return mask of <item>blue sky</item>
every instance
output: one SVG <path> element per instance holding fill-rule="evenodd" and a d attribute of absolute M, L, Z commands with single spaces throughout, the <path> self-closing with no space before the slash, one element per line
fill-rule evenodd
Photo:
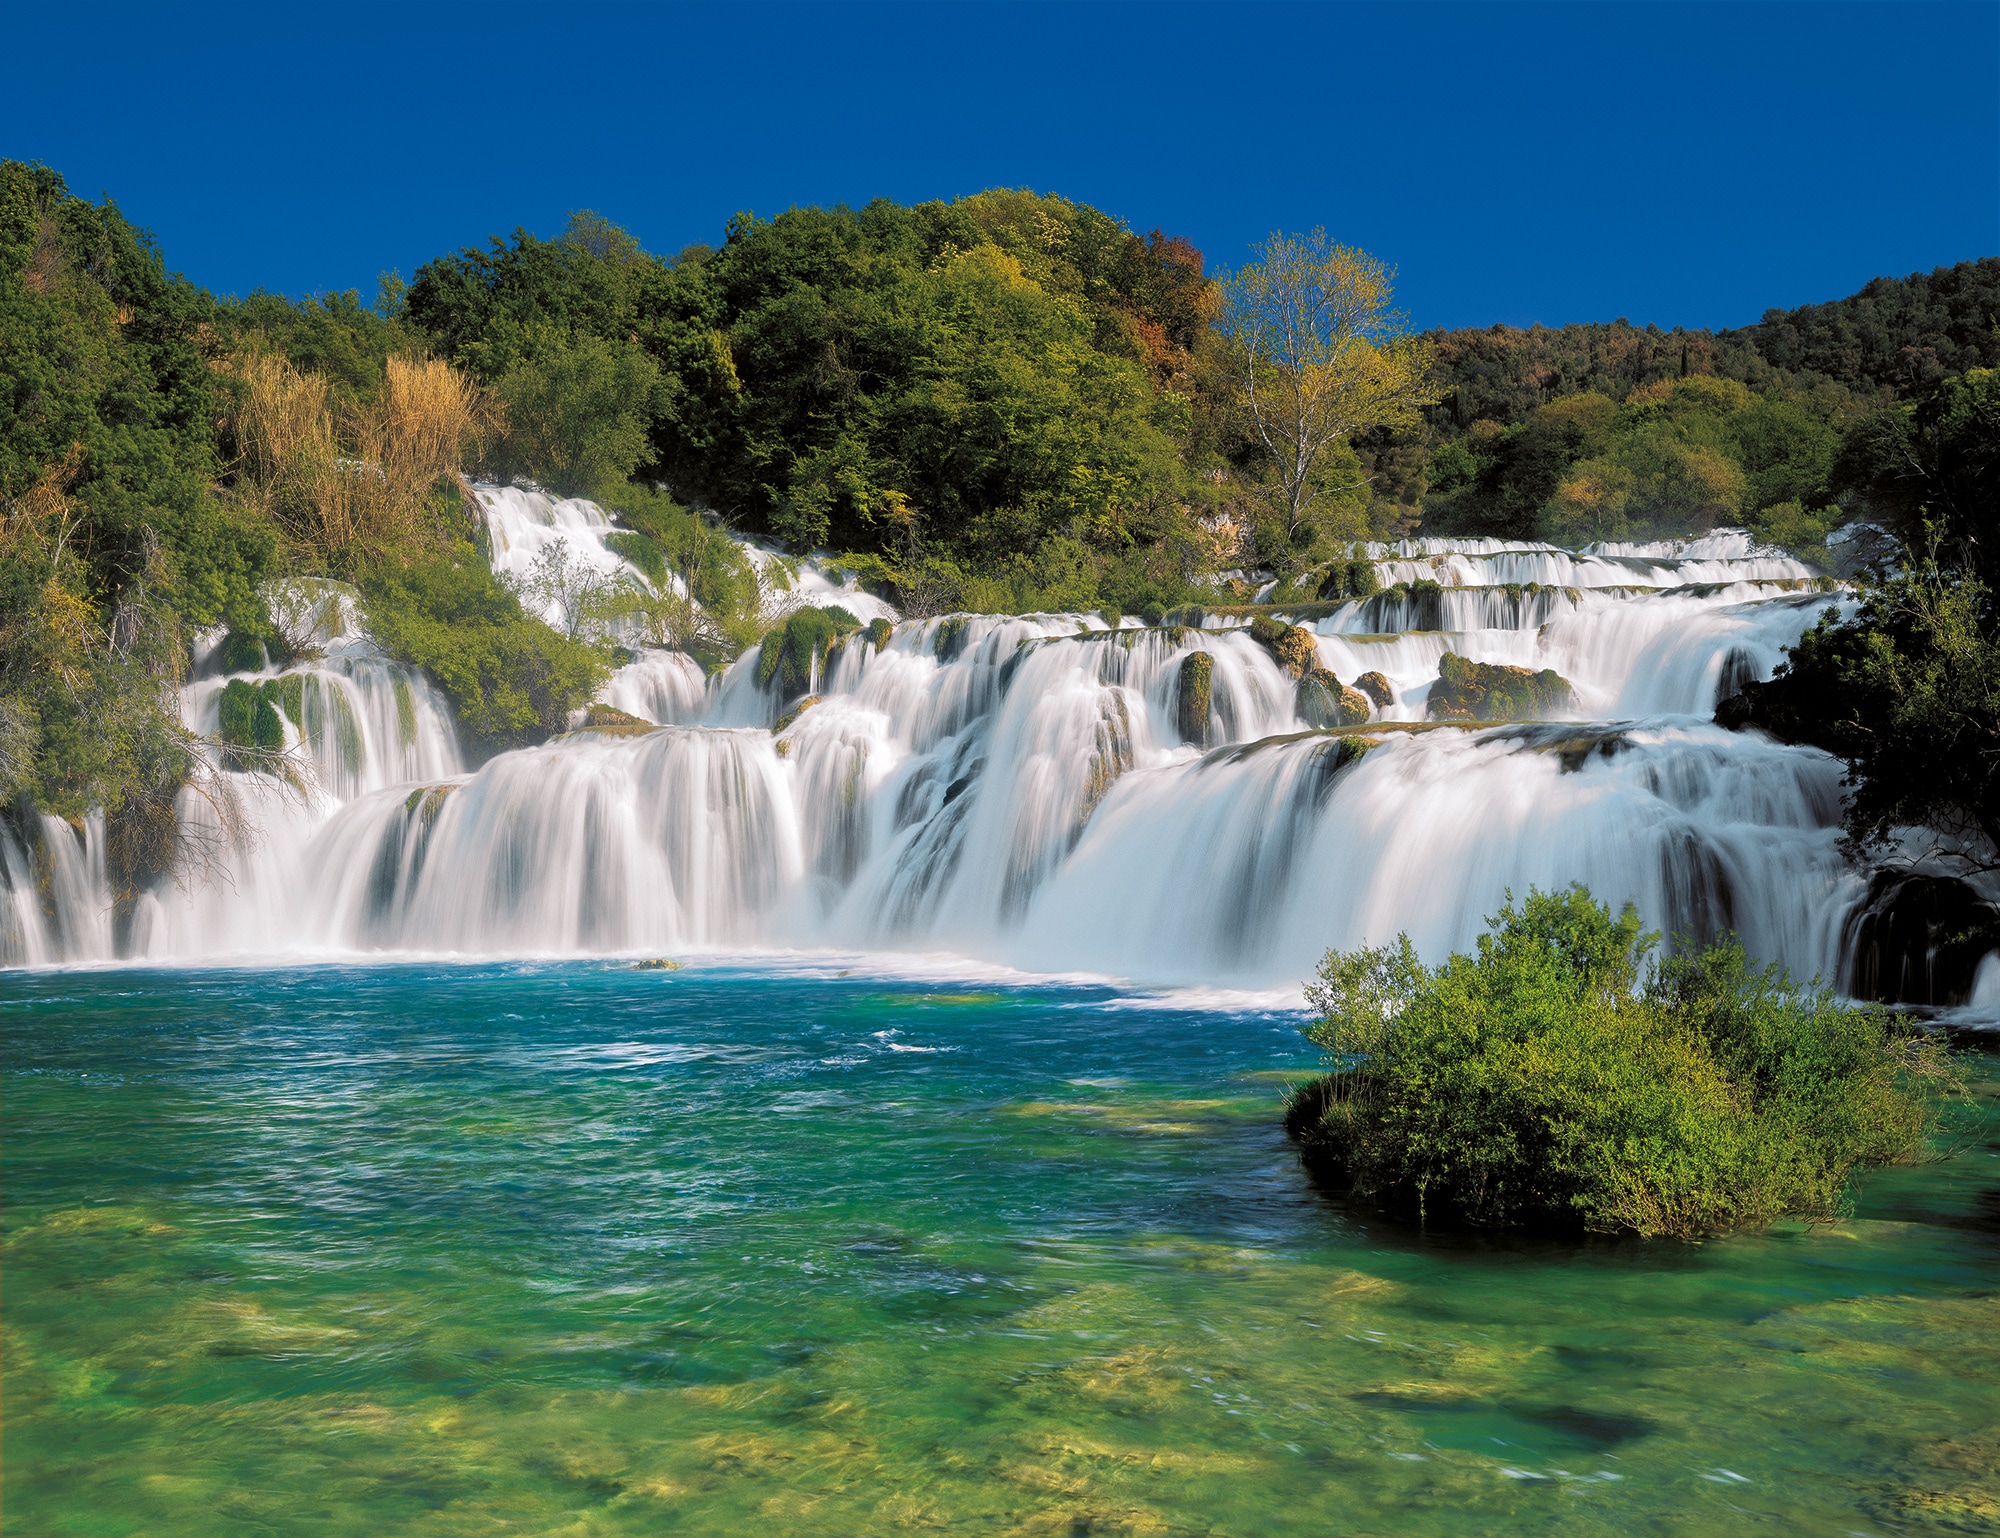
<path fill-rule="evenodd" d="M 729 214 L 883 196 L 910 201 L 1008 185 L 1058 192 L 1193 239 L 1216 265 L 1236 264 L 1266 231 L 1320 225 L 1400 267 L 1399 301 L 1418 326 L 1597 320 L 1733 326 L 1775 307 L 1843 296 L 1877 273 L 1900 274 L 2000 251 L 2000 5 L 1282 5 L 457 5 L 57 6 L 11 2 L 3 14 L 17 66 L 0 96 L 0 154 L 47 161 L 82 195 L 107 193 L 160 236 L 170 264 L 218 292 L 374 289 L 376 275 L 518 226 L 554 234 L 571 208 L 596 207 L 661 252 L 717 237 Z"/>

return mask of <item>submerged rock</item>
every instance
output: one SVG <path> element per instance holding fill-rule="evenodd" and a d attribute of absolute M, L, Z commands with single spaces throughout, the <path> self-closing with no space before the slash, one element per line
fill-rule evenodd
<path fill-rule="evenodd" d="M 1207 651 L 1194 651 L 1185 656 L 1180 665 L 1177 682 L 1177 728 L 1182 739 L 1199 747 L 1206 747 L 1212 700 L 1213 660 Z"/>
<path fill-rule="evenodd" d="M 1431 720 L 1480 722 L 1544 719 L 1573 707 L 1573 687 L 1551 668 L 1536 672 L 1523 667 L 1473 662 L 1447 651 L 1441 660 L 1439 678 L 1429 694 L 1428 716 Z"/>

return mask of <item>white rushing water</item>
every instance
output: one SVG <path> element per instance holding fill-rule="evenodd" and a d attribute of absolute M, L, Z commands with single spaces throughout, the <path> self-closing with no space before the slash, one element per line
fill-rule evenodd
<path fill-rule="evenodd" d="M 1106 626 L 1098 616 L 962 617 L 900 624 L 880 647 L 855 634 L 828 659 L 808 709 L 757 684 L 754 649 L 713 680 L 682 654 L 646 650 L 612 676 L 599 698 L 660 728 L 640 736 L 580 733 L 467 770 L 441 699 L 421 677 L 379 656 L 336 593 L 324 606 L 323 659 L 297 670 L 301 717 L 285 733 L 311 770 L 305 795 L 263 774 L 227 774 L 248 815 L 233 833 L 192 793 L 182 812 L 213 848 L 221 879 L 148 893 L 115 934 L 99 820 L 0 829 L 5 959 L 29 964 L 126 956 L 165 960 L 397 953 L 556 954 L 816 947 L 953 954 L 1030 970 L 1107 973 L 1157 985 L 1296 987 L 1325 949 L 1410 937 L 1431 960 L 1468 944 L 1507 893 L 1580 881 L 1672 936 L 1738 932 L 1756 956 L 1835 981 L 1867 881 L 1839 853 L 1839 767 L 1825 755 L 1714 726 L 1717 698 L 1770 671 L 1829 602 L 1798 562 L 1726 532 L 1695 543 L 1586 550 L 1433 539 L 1371 550 L 1384 583 L 1417 584 L 1312 619 L 1320 662 L 1347 682 L 1377 672 L 1393 691 L 1372 735 L 1311 733 L 1294 712 L 1295 684 L 1244 629 Z M 1412 732 L 1446 649 L 1478 661 L 1555 669 L 1575 685 L 1574 722 Z M 602 542 L 611 525 L 596 507 L 509 489 L 484 493 L 497 568 L 520 573 L 554 540 L 609 576 L 631 571 Z M 1181 737 L 1180 663 L 1196 649 L 1212 658 L 1212 705 L 1203 743 Z M 807 567 L 798 579 L 808 602 L 843 602 L 864 622 L 887 607 Z M 183 696 L 188 723 L 212 732 L 223 678 L 200 677 Z M 1999 956 L 1980 971 L 1975 1004 L 2000 989 Z"/>

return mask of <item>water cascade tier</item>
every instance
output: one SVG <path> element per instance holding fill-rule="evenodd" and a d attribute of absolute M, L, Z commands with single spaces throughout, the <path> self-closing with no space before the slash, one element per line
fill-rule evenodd
<path fill-rule="evenodd" d="M 407 953 L 482 956 L 820 948 L 943 953 L 1037 971 L 1106 973 L 1154 984 L 1294 989 L 1325 949 L 1410 937 L 1429 959 L 1466 946 L 1508 893 L 1578 881 L 1683 942 L 1736 932 L 1756 957 L 1849 986 L 1872 883 L 1839 850 L 1840 766 L 1824 754 L 1715 726 L 1716 702 L 1772 670 L 1823 609 L 1853 602 L 1794 560 L 1728 531 L 1694 542 L 1589 549 L 1434 540 L 1371 548 L 1383 593 L 1293 615 L 1322 667 L 1347 686 L 1371 674 L 1368 721 L 1325 730 L 1301 719 L 1298 669 L 1229 614 L 1194 625 L 1108 625 L 1099 615 L 950 616 L 849 635 L 818 661 L 803 695 L 760 681 L 755 648 L 713 678 L 680 653 L 637 649 L 599 696 L 655 730 L 572 734 L 468 766 L 441 700 L 422 677 L 377 653 L 339 593 L 327 595 L 322 659 L 290 673 L 286 742 L 310 770 L 299 779 L 222 769 L 240 815 L 220 818 L 210 796 L 183 795 L 183 816 L 215 849 L 212 879 L 152 891 L 120 919 L 105 882 L 102 826 L 14 816 L 0 832 L 0 944 L 9 963 Z M 1428 721 L 1428 697 L 1444 655 L 1556 673 L 1570 686 L 1570 719 L 1467 726 Z M 558 538 L 615 576 L 609 521 L 596 507 L 511 488 L 484 492 L 496 564 L 511 570 Z M 875 619 L 886 606 L 808 567 L 794 597 Z M 203 676 L 184 692 L 185 719 L 211 733 L 223 677 Z M 2000 956 L 1965 969 L 2000 994 Z"/>

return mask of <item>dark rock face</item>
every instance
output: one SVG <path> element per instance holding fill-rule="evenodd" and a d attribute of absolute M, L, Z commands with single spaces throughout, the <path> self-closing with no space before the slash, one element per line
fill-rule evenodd
<path fill-rule="evenodd" d="M 1967 1002 L 1980 961 L 1988 952 L 2000 947 L 2000 911 L 1966 883 L 1954 878 L 1897 871 L 1877 871 L 1864 902 L 1848 921 L 1843 944 L 1848 991 L 1856 997 L 1891 1003 L 1950 1006 Z"/>
<path fill-rule="evenodd" d="M 1431 720 L 1479 722 L 1546 719 L 1573 707 L 1573 689 L 1569 682 L 1549 668 L 1538 673 L 1518 666 L 1473 663 L 1448 651 L 1441 660 L 1439 680 L 1430 691 L 1428 713 Z"/>

